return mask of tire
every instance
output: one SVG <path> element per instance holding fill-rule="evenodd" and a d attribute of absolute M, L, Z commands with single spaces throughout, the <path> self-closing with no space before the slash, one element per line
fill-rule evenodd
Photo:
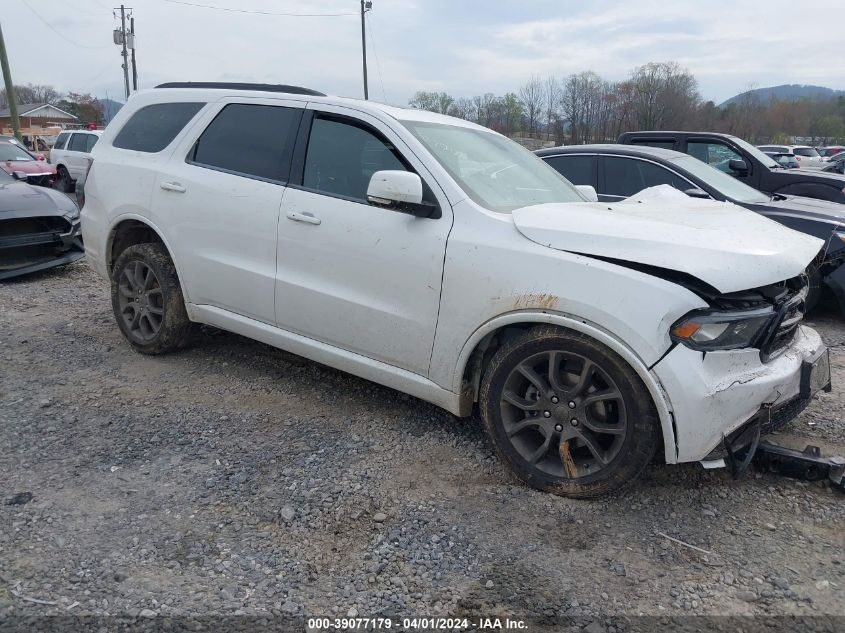
<path fill-rule="evenodd" d="M 64 166 L 61 165 L 57 167 L 57 172 L 59 188 L 63 193 L 71 193 L 75 192 L 76 186 L 68 171 Z"/>
<path fill-rule="evenodd" d="M 588 336 L 553 326 L 540 326 L 528 330 L 505 342 L 491 358 L 482 379 L 479 400 L 482 419 L 500 457 L 523 482 L 539 490 L 574 498 L 593 498 L 617 491 L 637 477 L 651 460 L 661 443 L 660 426 L 657 412 L 645 386 L 628 364 L 616 353 Z M 553 381 L 549 379 L 551 367 L 558 367 Z"/>
<path fill-rule="evenodd" d="M 174 265 L 165 247 L 158 243 L 147 243 L 130 246 L 119 255 L 112 270 L 111 291 L 112 306 L 117 323 L 124 336 L 137 352 L 152 355 L 164 354 L 180 349 L 188 342 L 191 326 L 186 310 L 182 291 Z"/>

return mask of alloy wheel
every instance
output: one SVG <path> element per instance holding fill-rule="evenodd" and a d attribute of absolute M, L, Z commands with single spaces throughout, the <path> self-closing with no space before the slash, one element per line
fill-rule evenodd
<path fill-rule="evenodd" d="M 505 382 L 500 401 L 501 414 L 508 440 L 520 456 L 530 465 L 549 475 L 573 479 L 595 474 L 608 467 L 619 453 L 628 431 L 628 420 L 623 396 L 618 386 L 604 369 L 586 357 L 574 353 L 554 350 L 533 355 L 519 363 L 511 372 Z"/>
<path fill-rule="evenodd" d="M 119 313 L 129 333 L 138 340 L 142 342 L 147 342 L 155 338 L 161 329 L 164 316 L 163 294 L 160 283 L 154 272 L 145 262 L 134 260 L 129 262 L 122 270 L 118 282 L 118 295 Z"/>

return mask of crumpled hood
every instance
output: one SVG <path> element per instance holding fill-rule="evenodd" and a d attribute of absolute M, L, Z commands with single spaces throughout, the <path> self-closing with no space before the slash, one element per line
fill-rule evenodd
<path fill-rule="evenodd" d="M 530 240 L 555 249 L 643 264 L 688 273 L 724 293 L 760 287 L 799 275 L 824 246 L 821 240 L 789 229 L 758 214 L 732 204 L 691 198 L 667 185 L 647 189 L 619 203 L 590 203 L 546 204 L 516 209 L 512 214 L 517 229 Z"/>

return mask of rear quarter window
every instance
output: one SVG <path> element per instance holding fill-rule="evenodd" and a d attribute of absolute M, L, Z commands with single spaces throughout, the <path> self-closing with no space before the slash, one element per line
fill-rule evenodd
<path fill-rule="evenodd" d="M 185 126 L 206 103 L 193 102 L 189 103 L 179 102 L 156 104 L 143 107 L 133 114 L 114 139 L 112 145 L 117 148 L 152 153 L 158 152 L 167 147 Z"/>

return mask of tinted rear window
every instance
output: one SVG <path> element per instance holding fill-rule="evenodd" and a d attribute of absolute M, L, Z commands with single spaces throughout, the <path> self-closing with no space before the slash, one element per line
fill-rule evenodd
<path fill-rule="evenodd" d="M 795 154 L 805 157 L 818 158 L 819 156 L 818 152 L 813 148 L 795 148 L 794 151 Z"/>
<path fill-rule="evenodd" d="M 277 181 L 286 182 L 289 175 L 292 150 L 302 112 L 301 109 L 279 106 L 243 104 L 230 104 L 225 107 L 208 126 L 196 143 L 191 159 L 193 163 L 239 174 Z"/>
<path fill-rule="evenodd" d="M 84 152 L 89 152 L 89 139 L 92 138 L 97 139 L 93 136 L 85 133 L 74 133 L 72 136 L 67 148 L 69 151 Z M 93 142 L 90 146 L 93 147 Z"/>
<path fill-rule="evenodd" d="M 205 104 L 201 103 L 163 103 L 146 106 L 134 113 L 114 139 L 113 146 L 117 148 L 154 153 L 162 150 L 167 147 L 184 127 Z"/>
<path fill-rule="evenodd" d="M 544 158 L 544 160 L 568 180 L 575 185 L 589 185 L 594 186 L 595 161 L 595 157 L 591 156 L 582 156 L 573 155 L 569 156 L 556 156 Z"/>

